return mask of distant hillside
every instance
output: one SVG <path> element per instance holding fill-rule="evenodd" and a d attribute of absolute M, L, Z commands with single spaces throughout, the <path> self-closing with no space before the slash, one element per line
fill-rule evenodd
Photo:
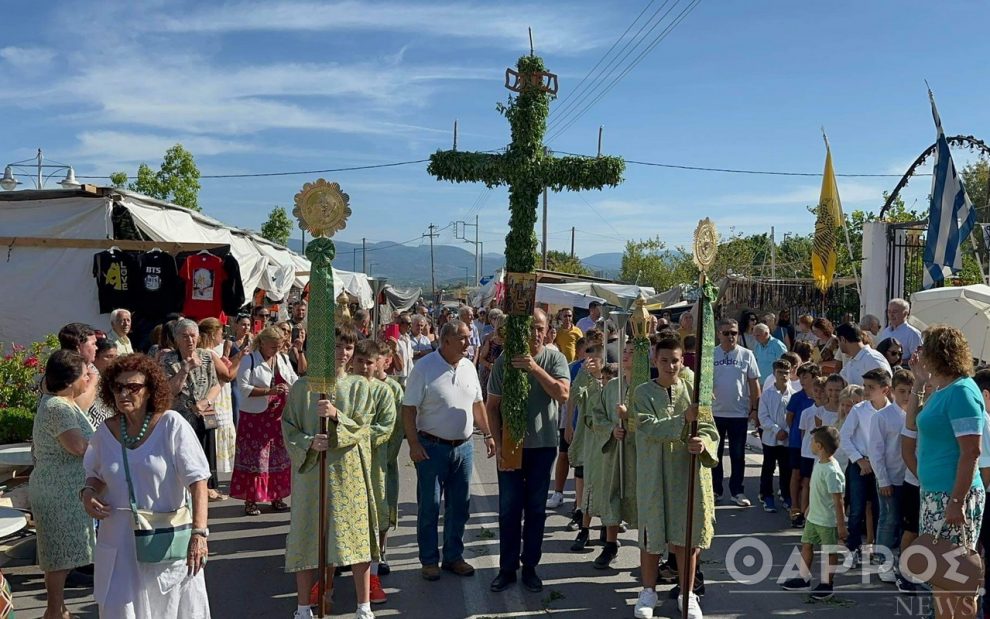
<path fill-rule="evenodd" d="M 392 242 L 368 243 L 366 257 L 368 274 L 386 277 L 396 285 L 429 287 L 431 283 L 430 264 L 430 248 L 428 244 L 417 246 L 398 245 Z M 438 285 L 460 284 L 467 280 L 471 286 L 475 284 L 475 260 L 472 246 L 434 245 L 435 277 Z M 362 244 L 335 240 L 336 252 L 335 265 L 337 269 L 361 272 L 364 268 Z M 482 277 L 493 273 L 504 266 L 504 255 L 487 252 L 484 256 Z M 301 253 L 301 239 L 291 239 L 288 245 L 290 249 Z"/>
<path fill-rule="evenodd" d="M 430 249 L 428 244 L 416 246 L 398 245 L 392 241 L 367 244 L 367 265 L 369 274 L 387 277 L 392 283 L 402 286 L 420 286 L 427 290 L 430 285 Z M 475 272 L 473 248 L 469 245 L 462 246 L 434 245 L 435 274 L 437 286 L 448 288 L 462 284 L 466 281 L 473 286 Z M 595 275 L 616 279 L 621 269 L 622 252 L 595 254 L 581 260 Z M 363 271 L 362 247 L 360 243 L 334 241 L 337 249 L 335 265 L 338 269 L 350 271 Z M 489 276 L 504 266 L 504 254 L 485 252 L 481 277 Z M 301 253 L 301 239 L 291 239 L 288 245 L 290 249 Z"/>
<path fill-rule="evenodd" d="M 601 253 L 586 257 L 581 260 L 583 264 L 597 274 L 604 272 L 603 276 L 612 279 L 616 278 L 621 270 L 622 252 L 613 252 L 609 253 Z"/>

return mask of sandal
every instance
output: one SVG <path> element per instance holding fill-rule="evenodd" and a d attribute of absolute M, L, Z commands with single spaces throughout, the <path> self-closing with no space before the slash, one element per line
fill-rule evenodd
<path fill-rule="evenodd" d="M 261 512 L 256 503 L 252 502 L 245 502 L 244 513 L 248 516 L 260 516 Z"/>
<path fill-rule="evenodd" d="M 284 501 L 280 499 L 276 499 L 271 502 L 272 509 L 276 512 L 285 512 L 290 510 L 290 508 Z"/>
<path fill-rule="evenodd" d="M 228 497 L 225 495 L 214 489 L 210 489 L 208 492 L 208 502 L 218 502 L 226 500 Z"/>

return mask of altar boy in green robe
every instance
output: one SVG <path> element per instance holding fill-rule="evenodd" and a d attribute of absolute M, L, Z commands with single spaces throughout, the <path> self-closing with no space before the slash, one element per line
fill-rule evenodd
<path fill-rule="evenodd" d="M 711 470 L 717 463 L 718 432 L 710 415 L 698 418 L 698 406 L 693 405 L 693 385 L 680 376 L 682 368 L 682 344 L 678 338 L 662 338 L 654 345 L 653 362 L 658 372 L 657 378 L 636 388 L 630 401 L 629 417 L 636 420 L 636 479 L 638 496 L 644 499 L 638 503 L 639 540 L 641 548 L 641 576 L 643 587 L 635 611 L 635 617 L 650 619 L 657 601 L 655 589 L 661 555 L 669 549 L 676 554 L 681 587 L 693 588 L 694 573 L 685 574 L 684 566 L 688 566 L 685 541 L 687 516 L 686 503 L 691 453 L 697 455 L 700 468 L 695 481 L 693 523 L 690 552 L 697 556 L 701 549 L 710 547 L 714 533 L 714 499 L 711 489 Z M 690 610 L 701 614 L 696 594 L 691 592 Z M 698 436 L 690 439 L 690 424 L 697 417 L 698 421 Z"/>

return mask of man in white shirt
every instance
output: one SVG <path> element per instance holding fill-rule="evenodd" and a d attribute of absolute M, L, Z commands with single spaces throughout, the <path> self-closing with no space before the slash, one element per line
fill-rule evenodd
<path fill-rule="evenodd" d="M 588 330 L 594 328 L 601 318 L 601 304 L 597 301 L 591 301 L 588 306 L 589 314 L 578 321 L 576 325 L 583 333 L 587 333 Z"/>
<path fill-rule="evenodd" d="M 440 329 L 440 349 L 427 355 L 417 362 L 408 378 L 402 403 L 404 432 L 409 445 L 410 457 L 416 465 L 418 485 L 417 539 L 422 577 L 430 582 L 439 579 L 441 569 L 463 576 L 471 576 L 475 569 L 463 559 L 463 534 L 468 517 L 473 456 L 471 436 L 475 427 L 482 431 L 488 459 L 495 455 L 495 443 L 490 431 L 478 375 L 473 363 L 465 357 L 471 334 L 470 326 L 459 320 L 451 320 Z M 445 502 L 443 559 L 440 563 L 437 532 L 441 495 Z"/>
<path fill-rule="evenodd" d="M 881 369 L 887 372 L 888 377 L 892 376 L 892 371 L 890 365 L 883 355 L 864 343 L 861 329 L 858 325 L 851 323 L 844 323 L 836 328 L 835 333 L 838 339 L 840 351 L 849 358 L 844 364 L 840 374 L 849 384 L 863 385 L 863 375 L 874 369 Z"/>
<path fill-rule="evenodd" d="M 414 364 L 413 357 L 413 346 L 410 334 L 412 322 L 412 318 L 408 312 L 403 312 L 397 316 L 397 323 L 399 327 L 399 336 L 395 341 L 395 355 L 400 360 L 401 368 L 393 363 L 393 372 L 392 376 L 404 387 L 407 379 L 411 371 Z"/>
<path fill-rule="evenodd" d="M 759 402 L 758 418 L 762 429 L 763 459 L 760 482 L 760 493 L 765 511 L 769 513 L 776 512 L 773 487 L 773 478 L 774 470 L 779 468 L 779 485 L 783 502 L 789 506 L 791 502 L 789 484 L 791 475 L 788 449 L 788 426 L 786 422 L 786 409 L 791 397 L 796 391 L 792 388 L 788 378 L 792 368 L 790 360 L 780 359 L 772 364 L 773 372 L 771 376 L 773 382 L 763 390 Z"/>
<path fill-rule="evenodd" d="M 473 363 L 476 363 L 476 355 L 480 348 L 480 332 L 474 320 L 473 311 L 471 307 L 467 306 L 461 306 L 458 310 L 459 320 L 469 327 L 470 333 L 469 345 L 465 354 L 467 359 Z"/>
<path fill-rule="evenodd" d="M 922 338 L 919 330 L 906 322 L 910 312 L 910 305 L 905 299 L 895 298 L 890 301 L 887 308 L 888 326 L 881 330 L 876 340 L 878 344 L 885 339 L 893 337 L 902 345 L 902 365 L 906 365 L 911 356 L 922 344 Z"/>
<path fill-rule="evenodd" d="M 712 473 L 713 488 L 716 501 L 721 500 L 724 474 L 722 460 L 726 440 L 728 440 L 731 471 L 729 483 L 729 491 L 733 501 L 740 507 L 749 507 L 751 503 L 744 493 L 745 457 L 746 438 L 749 422 L 758 423 L 758 406 L 760 395 L 759 369 L 753 353 L 737 344 L 739 333 L 738 323 L 732 319 L 723 319 L 717 328 L 720 345 L 714 350 L 713 413 L 720 438 L 718 448 L 718 464 Z"/>
<path fill-rule="evenodd" d="M 131 329 L 132 319 L 130 311 L 123 309 L 114 309 L 110 315 L 111 331 L 107 335 L 107 339 L 115 344 L 119 355 L 132 354 L 134 351 L 128 335 Z"/>
<path fill-rule="evenodd" d="M 413 368 L 418 360 L 433 352 L 433 346 L 425 332 L 427 319 L 419 313 L 411 317 L 411 331 L 409 335 L 413 354 Z"/>

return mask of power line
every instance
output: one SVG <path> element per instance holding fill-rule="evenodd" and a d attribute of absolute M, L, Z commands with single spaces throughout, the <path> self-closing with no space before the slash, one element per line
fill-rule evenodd
<path fill-rule="evenodd" d="M 604 67 L 598 73 L 589 85 L 589 87 L 578 96 L 561 106 L 553 120 L 551 128 L 555 128 L 561 123 L 563 118 L 572 113 L 593 93 L 599 89 L 603 83 L 606 75 L 619 72 L 619 67 L 647 38 L 652 32 L 667 16 L 680 0 L 675 0 L 675 4 L 654 22 L 657 15 L 669 4 L 671 0 L 665 0 L 663 4 L 653 13 L 632 37 L 628 39 L 612 60 Z M 652 23 L 650 29 L 643 35 L 643 31 Z M 630 43 L 634 46 L 629 49 Z"/>
<path fill-rule="evenodd" d="M 657 0 L 651 0 L 630 24 L 592 68 L 580 81 L 570 94 L 563 97 L 559 100 L 558 105 L 551 113 L 551 121 L 562 114 L 569 105 L 569 101 L 578 96 L 581 91 L 581 87 L 616 47 L 619 43 L 654 3 Z M 670 1 L 666 0 L 665 5 Z"/>
<path fill-rule="evenodd" d="M 271 177 L 301 175 L 319 174 L 395 167 L 429 162 L 429 159 L 421 159 L 407 161 L 379 164 L 346 167 L 331 169 L 279 172 L 212 175 L 199 175 L 201 179 L 256 178 L 254 177 Z M 109 178 L 109 175 L 103 176 L 91 176 L 81 175 L 76 178 L 89 179 L 102 179 Z"/>
<path fill-rule="evenodd" d="M 626 159 L 627 164 L 694 171 L 727 173 L 753 175 L 789 176 L 800 177 L 821 177 L 823 173 L 819 172 L 806 173 L 800 172 L 774 171 L 695 166 L 641 161 Z M 857 173 L 836 173 L 836 177 L 891 177 L 900 178 L 902 174 L 879 174 Z M 561 154 L 587 158 L 595 158 L 595 156 L 561 151 L 554 151 Z"/>
<path fill-rule="evenodd" d="M 566 125 L 556 130 L 548 141 L 555 139 L 561 135 L 610 91 L 658 45 L 694 10 L 701 0 L 693 0 L 660 34 L 652 43 L 637 56 L 627 68 L 610 82 L 607 87 L 580 111 L 569 120 Z"/>

